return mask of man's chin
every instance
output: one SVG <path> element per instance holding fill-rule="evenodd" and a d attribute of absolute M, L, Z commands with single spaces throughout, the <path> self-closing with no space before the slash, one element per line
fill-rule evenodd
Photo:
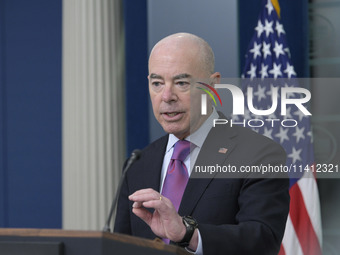
<path fill-rule="evenodd" d="M 181 129 L 172 127 L 163 127 L 164 131 L 167 133 L 172 134 L 178 138 L 179 139 L 183 139 L 190 135 L 190 129 L 186 130 Z"/>

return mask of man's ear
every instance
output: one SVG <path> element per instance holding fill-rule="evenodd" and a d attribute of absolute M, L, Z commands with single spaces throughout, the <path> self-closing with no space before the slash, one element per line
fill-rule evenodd
<path fill-rule="evenodd" d="M 221 76 L 219 72 L 216 72 L 214 73 L 210 76 L 211 84 L 214 88 L 215 83 L 216 84 L 219 84 L 221 79 Z"/>

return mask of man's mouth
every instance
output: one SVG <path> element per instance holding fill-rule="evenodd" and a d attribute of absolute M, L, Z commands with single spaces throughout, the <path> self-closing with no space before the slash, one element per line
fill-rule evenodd
<path fill-rule="evenodd" d="M 180 119 L 178 118 L 182 118 L 181 117 L 184 112 L 163 112 L 162 114 L 165 119 L 170 121 L 174 121 Z"/>
<path fill-rule="evenodd" d="M 171 113 L 165 113 L 167 116 L 172 117 L 173 117 L 179 114 L 179 112 L 173 112 Z"/>

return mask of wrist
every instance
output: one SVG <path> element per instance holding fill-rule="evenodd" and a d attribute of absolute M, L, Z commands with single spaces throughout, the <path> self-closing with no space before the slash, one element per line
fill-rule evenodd
<path fill-rule="evenodd" d="M 185 232 L 184 235 L 183 234 L 183 230 L 180 232 L 182 232 L 181 236 L 182 236 L 184 237 L 178 242 L 176 242 L 176 244 L 182 247 L 186 247 L 191 246 L 194 248 L 197 247 L 198 239 L 198 231 L 197 233 L 198 224 L 196 220 L 190 216 L 186 216 L 182 217 L 182 220 Z"/>

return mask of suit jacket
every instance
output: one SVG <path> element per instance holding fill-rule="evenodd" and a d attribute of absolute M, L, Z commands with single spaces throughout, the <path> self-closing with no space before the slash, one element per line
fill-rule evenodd
<path fill-rule="evenodd" d="M 197 220 L 202 241 L 204 255 L 231 254 L 277 254 L 282 240 L 289 208 L 289 180 L 285 178 L 252 178 L 252 174 L 247 174 L 246 178 L 234 178 L 219 174 L 210 175 L 206 178 L 194 178 L 192 173 L 184 193 L 178 213 L 182 216 L 190 215 Z M 282 147 L 271 140 L 246 128 L 224 125 L 218 125 L 211 129 L 199 153 L 195 166 L 209 165 L 213 166 L 217 164 L 236 166 L 268 164 L 272 165 L 285 164 L 286 155 Z M 128 201 L 128 196 L 139 189 L 150 188 L 160 191 L 160 178 L 163 159 L 168 139 L 168 135 L 152 143 L 142 151 L 140 159 L 133 164 L 127 173 L 119 198 L 115 226 L 115 232 L 152 239 L 156 237 L 147 224 L 132 213 L 132 202 Z M 219 148 L 227 148 L 227 153 L 220 153 Z"/>

